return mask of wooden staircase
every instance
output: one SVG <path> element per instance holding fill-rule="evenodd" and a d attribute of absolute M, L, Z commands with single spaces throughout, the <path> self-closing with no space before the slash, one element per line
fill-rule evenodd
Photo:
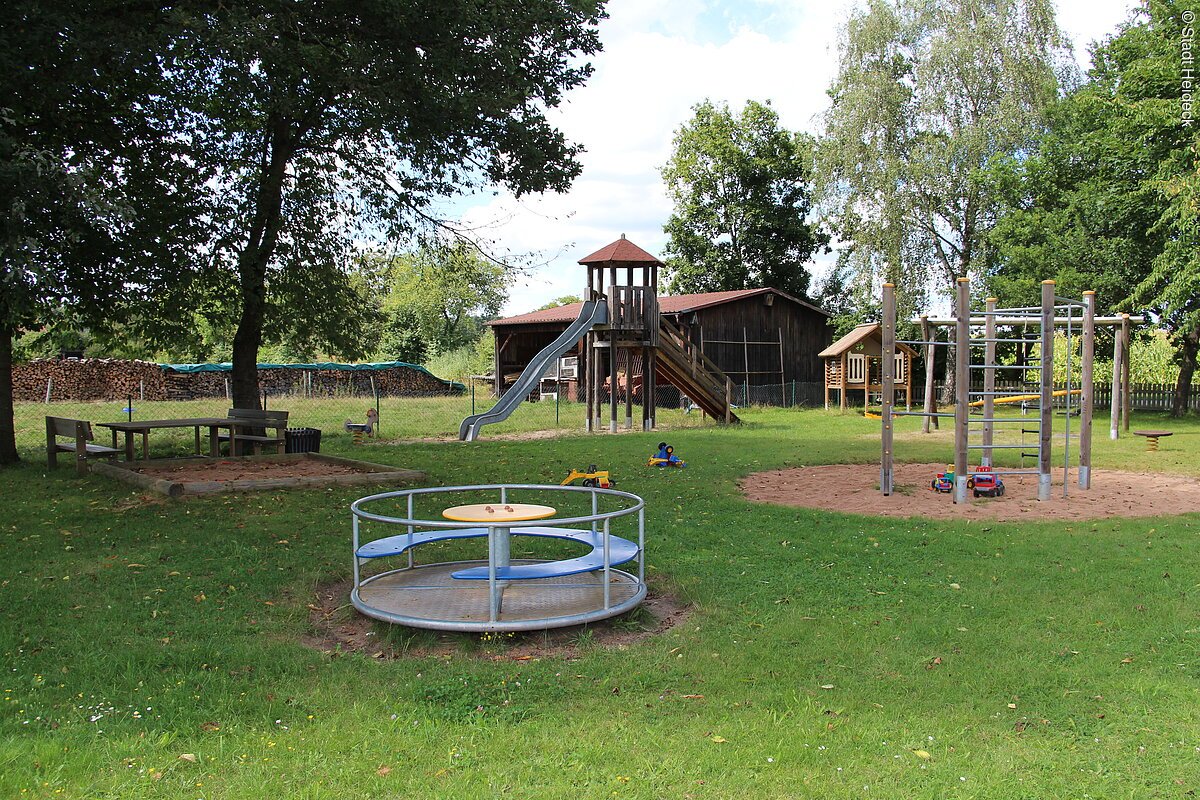
<path fill-rule="evenodd" d="M 677 328 L 664 316 L 661 320 L 656 352 L 656 367 L 660 374 L 690 398 L 695 405 L 719 422 L 739 423 L 740 419 L 733 412 L 729 397 L 727 376 L 709 359 Z"/>

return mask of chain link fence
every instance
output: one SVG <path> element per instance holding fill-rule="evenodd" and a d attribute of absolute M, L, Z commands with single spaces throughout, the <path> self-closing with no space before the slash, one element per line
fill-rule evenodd
<path fill-rule="evenodd" d="M 390 381 L 378 373 L 294 369 L 290 372 L 259 370 L 264 389 L 259 399 L 264 409 L 288 412 L 288 428 L 320 429 L 322 446 L 334 451 L 354 440 L 353 424 L 365 424 L 371 411 L 377 415 L 375 437 L 389 441 L 456 440 L 464 417 L 489 410 L 497 403 L 489 381 L 469 381 L 466 385 L 445 381 Z M 45 451 L 45 416 L 85 420 L 91 423 L 225 417 L 232 406 L 227 373 L 204 373 L 183 384 L 169 372 L 161 379 L 156 365 L 141 362 L 142 378 L 110 381 L 112 371 L 126 368 L 129 362 L 91 362 L 84 377 L 39 377 L 15 400 L 14 417 L 18 449 L 29 455 Z M 532 393 L 506 420 L 485 427 L 481 438 L 520 438 L 572 433 L 586 430 L 586 406 L 566 391 L 548 391 Z M 784 384 L 733 387 L 733 406 L 820 407 L 822 400 L 820 384 L 795 382 Z M 665 430 L 717 425 L 677 388 L 669 384 L 656 387 L 657 428 Z M 642 414 L 640 391 L 627 399 L 624 387 L 618 385 L 615 399 L 607 386 L 602 396 L 601 429 L 607 429 L 611 415 L 609 404 L 616 399 L 618 431 L 626 429 L 626 402 L 633 428 L 640 429 Z M 190 429 L 156 430 L 151 442 L 155 455 L 182 455 L 192 452 L 193 442 Z M 108 430 L 94 428 L 99 443 L 107 444 Z"/>

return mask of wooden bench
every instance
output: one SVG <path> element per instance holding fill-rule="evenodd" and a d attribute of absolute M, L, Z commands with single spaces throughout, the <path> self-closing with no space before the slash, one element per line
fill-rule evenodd
<path fill-rule="evenodd" d="M 244 454 L 242 443 L 249 444 L 254 454 L 260 454 L 265 448 L 275 446 L 277 454 L 283 454 L 286 448 L 285 434 L 289 413 L 286 411 L 230 408 L 227 414 L 228 418 L 251 422 L 253 425 L 238 425 L 231 427 L 229 436 L 221 435 L 222 440 L 228 439 L 231 443 L 230 456 Z M 267 435 L 267 430 L 274 430 L 274 435 Z"/>
<path fill-rule="evenodd" d="M 59 452 L 74 453 L 78 474 L 88 474 L 87 459 L 92 456 L 103 457 L 115 462 L 119 449 L 93 443 L 94 437 L 90 422 L 81 420 L 46 416 L 47 451 L 48 467 L 57 468 L 57 457 Z M 59 437 L 70 437 L 73 441 L 65 443 L 59 441 Z"/>

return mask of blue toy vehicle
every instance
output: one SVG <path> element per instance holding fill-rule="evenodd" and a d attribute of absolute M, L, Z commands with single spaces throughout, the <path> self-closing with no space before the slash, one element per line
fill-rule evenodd
<path fill-rule="evenodd" d="M 656 455 L 649 458 L 647 464 L 648 466 L 667 467 L 674 467 L 681 468 L 686 467 L 686 462 L 674 454 L 674 448 L 665 442 L 660 442 L 658 446 L 658 451 Z"/>

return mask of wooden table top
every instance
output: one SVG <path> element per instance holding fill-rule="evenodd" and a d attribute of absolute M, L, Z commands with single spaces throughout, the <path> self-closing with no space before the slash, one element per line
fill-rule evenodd
<path fill-rule="evenodd" d="M 464 505 L 448 508 L 442 512 L 445 518 L 457 521 L 490 523 L 502 523 L 543 519 L 553 516 L 556 512 L 555 508 L 544 505 L 496 502 Z"/>
<path fill-rule="evenodd" d="M 232 424 L 245 424 L 250 421 L 233 418 L 219 417 L 211 418 L 187 418 L 156 420 L 140 420 L 96 423 L 98 426 L 120 431 L 133 431 L 137 432 L 160 428 L 217 426 L 226 427 Z"/>

